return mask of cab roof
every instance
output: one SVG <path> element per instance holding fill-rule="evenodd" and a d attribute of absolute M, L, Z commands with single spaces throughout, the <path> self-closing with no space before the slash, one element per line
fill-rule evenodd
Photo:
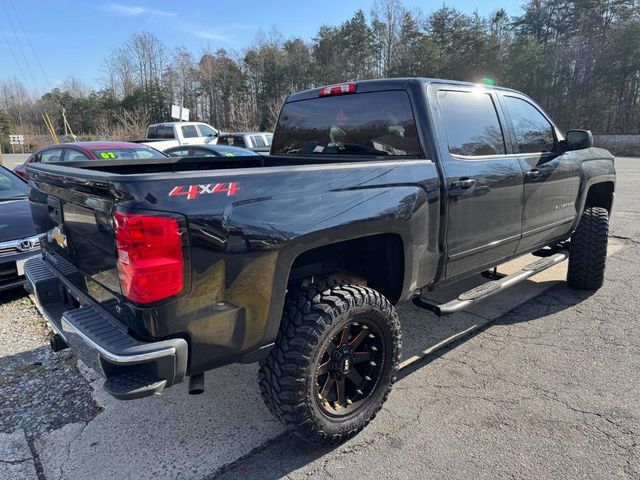
<path fill-rule="evenodd" d="M 389 78 L 365 80 L 350 82 L 341 82 L 336 85 L 343 83 L 354 83 L 358 86 L 356 93 L 363 93 L 376 91 L 406 89 L 408 85 L 436 83 L 440 83 L 452 85 L 483 87 L 482 88 L 512 91 L 514 90 L 507 88 L 494 86 L 478 83 L 460 81 L 434 78 L 414 77 L 402 77 L 400 78 Z M 315 88 L 306 90 L 289 95 L 284 102 L 291 102 L 316 98 L 320 97 L 320 92 L 325 86 Z"/>

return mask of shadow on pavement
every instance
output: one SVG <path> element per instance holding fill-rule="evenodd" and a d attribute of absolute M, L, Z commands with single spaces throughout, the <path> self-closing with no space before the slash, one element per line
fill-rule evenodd
<path fill-rule="evenodd" d="M 293 434 L 285 433 L 246 457 L 225 466 L 208 478 L 213 479 L 234 479 L 241 478 L 245 480 L 282 478 L 324 456 L 333 452 L 350 453 L 358 450 L 358 436 L 352 441 L 345 444 L 326 447 L 307 444 Z M 590 297 L 594 292 L 575 291 L 562 284 L 558 284 L 552 292 L 548 292 L 539 298 L 535 298 L 521 305 L 505 315 L 483 326 L 466 336 L 427 356 L 421 361 L 402 369 L 398 375 L 398 381 L 412 374 L 483 332 L 491 326 L 501 325 L 505 326 L 532 321 L 571 307 L 580 303 Z M 433 324 L 451 322 L 462 328 L 471 320 L 461 313 L 444 318 L 438 318 L 427 312 L 403 305 L 398 310 L 402 310 L 401 321 L 408 316 L 415 318 L 419 313 L 423 327 L 433 328 Z M 411 321 L 411 326 L 403 325 L 403 338 L 408 340 L 411 347 L 416 334 L 421 337 L 421 332 L 417 331 L 420 326 Z M 429 346 L 424 344 L 421 348 Z"/>

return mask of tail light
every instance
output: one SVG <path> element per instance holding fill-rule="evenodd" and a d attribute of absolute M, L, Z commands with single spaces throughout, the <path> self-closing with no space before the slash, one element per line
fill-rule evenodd
<path fill-rule="evenodd" d="M 347 94 L 356 93 L 356 83 L 351 82 L 349 83 L 345 83 L 326 86 L 321 88 L 319 94 L 320 97 Z"/>
<path fill-rule="evenodd" d="M 24 179 L 28 181 L 29 179 L 27 172 L 21 168 L 16 168 L 15 170 L 14 168 L 14 173 Z"/>
<path fill-rule="evenodd" d="M 139 214 L 116 212 L 114 216 L 118 271 L 124 296 L 136 303 L 145 304 L 159 301 L 180 293 L 184 286 L 184 262 L 182 230 L 178 217 L 170 216 Z"/>

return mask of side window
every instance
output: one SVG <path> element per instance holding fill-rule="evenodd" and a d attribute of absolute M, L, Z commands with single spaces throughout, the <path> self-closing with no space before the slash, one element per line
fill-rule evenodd
<path fill-rule="evenodd" d="M 463 91 L 439 90 L 437 96 L 448 140 L 449 153 L 468 156 L 497 155 L 506 153 L 503 133 L 491 94 Z"/>
<path fill-rule="evenodd" d="M 185 126 L 181 127 L 183 137 L 186 138 L 197 138 L 199 135 L 195 125 L 189 125 Z"/>
<path fill-rule="evenodd" d="M 61 161 L 63 151 L 62 148 L 53 148 L 42 152 L 41 157 L 41 163 L 53 163 Z"/>
<path fill-rule="evenodd" d="M 235 146 L 244 147 L 246 146 L 245 141 L 243 136 L 235 136 L 234 138 L 233 136 L 233 141 L 232 145 Z"/>
<path fill-rule="evenodd" d="M 509 96 L 504 96 L 505 104 L 514 127 L 515 135 L 518 148 L 520 153 L 530 153 L 549 152 L 554 150 L 555 142 L 553 127 L 537 108 L 530 103 L 520 98 Z"/>
<path fill-rule="evenodd" d="M 193 154 L 194 156 L 203 157 L 212 157 L 217 156 L 214 152 L 208 149 L 200 148 L 194 148 L 193 150 Z"/>
<path fill-rule="evenodd" d="M 203 124 L 198 124 L 198 127 L 200 131 L 201 136 L 205 137 L 210 136 L 216 136 L 216 132 L 214 129 L 207 125 Z"/>
<path fill-rule="evenodd" d="M 84 161 L 89 160 L 89 158 L 81 152 L 73 149 L 66 149 L 65 152 L 64 161 Z"/>
<path fill-rule="evenodd" d="M 265 135 L 266 141 L 267 146 L 270 146 L 272 142 L 273 136 L 273 134 L 267 134 Z"/>
<path fill-rule="evenodd" d="M 251 137 L 251 140 L 255 148 L 256 147 L 262 147 L 266 146 L 264 141 L 262 137 L 258 135 L 255 135 Z"/>
<path fill-rule="evenodd" d="M 171 150 L 171 151 L 167 153 L 172 157 L 186 157 L 190 155 L 189 148 L 182 148 L 184 149 L 179 149 Z"/>

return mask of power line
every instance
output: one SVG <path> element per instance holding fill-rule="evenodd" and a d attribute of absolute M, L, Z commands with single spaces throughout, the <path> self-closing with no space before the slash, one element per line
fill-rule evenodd
<path fill-rule="evenodd" d="M 40 60 L 36 50 L 33 45 L 31 41 L 30 37 L 25 28 L 18 14 L 18 12 L 13 3 L 12 0 L 8 0 L 9 3 L 19 24 L 30 47 L 34 57 L 48 85 L 49 89 L 51 89 L 52 85 L 44 68 Z"/>
<path fill-rule="evenodd" d="M 10 17 L 10 13 L 6 2 L 3 1 L 3 6 L 7 15 L 7 19 L 14 35 L 15 43 L 16 43 L 21 54 L 25 65 L 30 77 L 34 91 L 33 93 L 35 94 L 34 99 L 37 98 L 38 89 L 36 81 L 25 54 L 16 30 L 14 26 L 13 22 Z"/>
<path fill-rule="evenodd" d="M 0 31 L 2 34 L 8 47 L 11 54 L 17 66 L 19 71 L 22 78 L 22 81 L 25 82 L 25 85 L 28 85 L 28 83 L 26 75 L 25 75 L 21 65 L 16 56 L 14 51 L 11 47 L 9 40 L 6 34 L 6 33 L 2 27 L 2 25 L 0 22 Z"/>

